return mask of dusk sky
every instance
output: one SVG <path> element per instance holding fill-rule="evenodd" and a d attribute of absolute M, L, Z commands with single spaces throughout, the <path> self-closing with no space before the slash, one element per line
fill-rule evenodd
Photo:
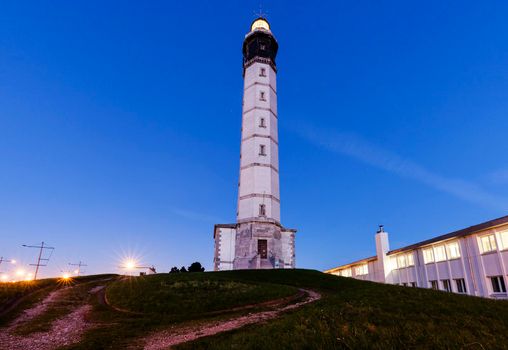
<path fill-rule="evenodd" d="M 85 261 L 87 273 L 116 272 L 123 256 L 136 255 L 142 265 L 155 265 L 159 272 L 198 261 L 212 270 L 214 223 L 235 223 L 237 197 L 242 97 L 242 41 L 260 6 L 257 1 L 212 1 L 88 1 L 4 2 L 0 7 L 0 256 L 17 259 L 24 266 L 36 260 L 36 252 L 20 245 L 45 242 L 56 248 L 42 276 L 61 274 L 70 262 Z M 428 1 L 419 3 L 403 1 L 263 1 L 263 7 L 280 47 L 277 58 L 281 203 L 281 219 L 284 226 L 297 229 L 296 252 L 297 267 L 325 269 L 375 254 L 376 225 L 384 223 L 393 249 L 508 214 L 508 3 L 504 1 Z M 12 267 L 2 264 L 0 271 L 8 272 Z"/>

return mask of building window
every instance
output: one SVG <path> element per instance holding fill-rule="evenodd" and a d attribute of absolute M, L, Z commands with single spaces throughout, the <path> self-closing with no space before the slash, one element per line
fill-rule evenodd
<path fill-rule="evenodd" d="M 401 284 L 405 287 L 406 287 L 409 285 L 405 282 Z"/>
<path fill-rule="evenodd" d="M 265 145 L 260 145 L 259 150 L 259 155 L 264 156 L 266 156 L 265 147 Z"/>
<path fill-rule="evenodd" d="M 266 101 L 265 93 L 266 92 L 262 91 L 260 93 L 260 100 L 262 101 Z"/>
<path fill-rule="evenodd" d="M 458 293 L 462 293 L 463 294 L 467 293 L 466 285 L 465 284 L 465 280 L 463 279 L 455 279 L 457 289 Z"/>
<path fill-rule="evenodd" d="M 436 280 L 432 280 L 430 281 L 431 285 L 431 289 L 436 290 L 440 289 L 438 288 L 438 284 Z"/>
<path fill-rule="evenodd" d="M 495 236 L 494 234 L 488 234 L 490 235 L 485 235 L 481 237 L 480 238 L 480 244 L 481 242 L 480 248 L 482 253 L 486 253 L 488 252 L 495 251 L 497 248 Z"/>
<path fill-rule="evenodd" d="M 492 289 L 494 293 L 506 293 L 506 288 L 503 276 L 492 276 L 494 277 L 490 277 L 492 285 Z"/>
<path fill-rule="evenodd" d="M 367 275 L 368 273 L 368 264 L 364 264 L 355 267 L 355 275 L 359 276 L 362 275 Z"/>
<path fill-rule="evenodd" d="M 434 255 L 433 250 L 432 248 L 428 248 L 423 250 L 424 256 L 424 260 L 425 264 L 431 263 L 434 262 Z"/>
<path fill-rule="evenodd" d="M 340 275 L 344 277 L 350 277 L 352 276 L 352 272 L 351 268 L 347 268 L 349 269 L 345 269 L 340 271 Z"/>
<path fill-rule="evenodd" d="M 445 261 L 446 259 L 446 253 L 444 244 L 439 246 L 435 246 L 434 249 L 434 254 L 435 260 L 436 262 Z"/>
<path fill-rule="evenodd" d="M 260 204 L 259 207 L 259 216 L 266 216 L 266 208 L 265 204 Z"/>
<path fill-rule="evenodd" d="M 265 128 L 266 126 L 265 122 L 265 118 L 260 118 L 259 128 L 260 127 L 261 127 Z"/>
<path fill-rule="evenodd" d="M 258 254 L 259 254 L 261 259 L 267 259 L 268 256 L 267 251 L 267 240 L 265 239 L 259 239 L 258 242 Z"/>
<path fill-rule="evenodd" d="M 266 77 L 266 69 L 264 68 L 260 68 L 260 72 L 259 76 L 264 77 Z"/>
<path fill-rule="evenodd" d="M 417 283 L 415 282 L 411 282 L 411 287 L 417 287 Z"/>
<path fill-rule="evenodd" d="M 397 258 L 397 264 L 398 268 L 402 268 L 406 267 L 406 256 L 404 255 L 399 255 Z"/>
<path fill-rule="evenodd" d="M 414 257 L 412 252 L 407 254 L 407 265 L 410 266 L 414 266 Z"/>
<path fill-rule="evenodd" d="M 451 259 L 455 259 L 460 258 L 461 254 L 460 255 L 460 250 L 458 242 L 453 242 L 448 244 L 447 243 L 447 248 L 448 258 Z"/>
<path fill-rule="evenodd" d="M 452 291 L 451 286 L 450 280 L 446 279 L 445 280 L 441 280 L 443 288 L 443 290 L 448 291 L 446 292 L 450 292 Z"/>
<path fill-rule="evenodd" d="M 501 245 L 501 249 L 506 250 L 508 249 L 508 229 L 507 231 L 501 232 L 499 234 L 499 240 Z"/>

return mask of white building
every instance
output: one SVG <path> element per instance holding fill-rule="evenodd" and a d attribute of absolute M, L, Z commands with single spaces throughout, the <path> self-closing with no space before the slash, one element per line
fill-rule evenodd
<path fill-rule="evenodd" d="M 270 29 L 269 23 L 263 18 L 258 18 L 252 23 L 250 32 L 246 35 L 243 44 L 243 62 L 244 90 L 242 114 L 242 132 L 240 158 L 240 175 L 238 191 L 237 224 L 215 224 L 214 233 L 215 246 L 214 269 L 219 270 L 268 268 L 295 268 L 294 238 L 296 230 L 284 228 L 280 222 L 279 168 L 278 151 L 278 121 L 276 76 L 277 72 L 275 59 L 278 51 L 278 44 Z"/>
<path fill-rule="evenodd" d="M 412 287 L 431 288 L 451 292 L 492 298 L 507 299 L 508 257 L 508 216 L 503 217 L 440 236 L 405 247 L 393 250 L 389 250 L 388 235 L 381 226 L 375 237 L 376 243 L 376 255 L 368 258 L 327 270 L 326 273 L 372 281 Z"/>

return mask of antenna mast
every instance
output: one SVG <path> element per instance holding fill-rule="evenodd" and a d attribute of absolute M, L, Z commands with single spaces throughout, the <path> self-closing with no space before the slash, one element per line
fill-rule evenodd
<path fill-rule="evenodd" d="M 30 264 L 30 266 L 36 266 L 35 274 L 34 276 L 34 280 L 36 280 L 39 269 L 41 267 L 47 266 L 47 262 L 48 263 L 55 248 L 53 247 L 45 246 L 45 242 L 41 242 L 41 245 L 39 246 L 22 245 L 23 247 L 32 248 L 36 248 L 40 249 L 38 257 L 37 262 L 36 264 Z M 45 249 L 50 250 L 51 252 L 48 258 L 43 258 L 43 250 Z M 41 260 L 42 261 L 46 262 L 43 264 L 41 264 Z"/>
<path fill-rule="evenodd" d="M 69 263 L 70 266 L 78 266 L 77 271 L 77 276 L 79 276 L 81 271 L 81 267 L 86 266 L 87 266 L 86 264 L 81 261 L 78 262 L 80 263 Z"/>

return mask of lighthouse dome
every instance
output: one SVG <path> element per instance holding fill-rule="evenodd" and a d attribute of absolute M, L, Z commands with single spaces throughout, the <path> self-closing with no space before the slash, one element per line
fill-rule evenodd
<path fill-rule="evenodd" d="M 257 30 L 265 30 L 270 31 L 270 26 L 268 22 L 265 18 L 260 17 L 255 20 L 254 21 L 251 25 L 251 32 Z"/>

